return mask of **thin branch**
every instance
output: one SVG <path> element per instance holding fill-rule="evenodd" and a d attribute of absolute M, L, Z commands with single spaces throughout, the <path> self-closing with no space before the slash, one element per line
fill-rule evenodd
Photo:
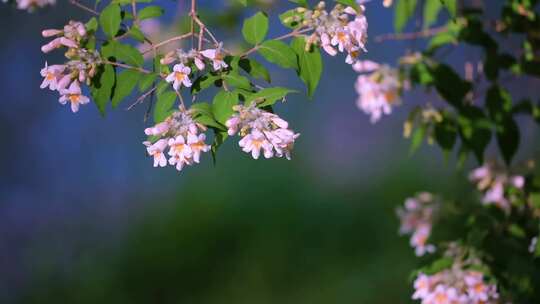
<path fill-rule="evenodd" d="M 156 48 L 156 49 L 163 46 L 167 44 L 175 41 L 179 41 L 190 37 L 194 34 L 191 33 L 187 33 L 182 35 L 173 37 L 158 43 L 154 44 L 154 48 Z M 148 49 L 143 52 L 143 55 L 151 51 L 153 49 Z"/>
<path fill-rule="evenodd" d="M 295 37 L 312 30 L 312 28 L 307 28 L 305 29 L 299 30 L 297 29 L 287 34 L 271 39 L 272 40 L 283 40 L 291 37 Z M 257 51 L 260 47 L 260 45 L 257 45 L 243 53 L 240 57 L 245 57 Z"/>
<path fill-rule="evenodd" d="M 135 107 L 137 105 L 144 102 L 144 100 L 156 90 L 157 90 L 157 86 L 154 86 L 153 88 L 142 95 L 133 103 L 128 107 L 125 109 L 128 111 Z"/>
<path fill-rule="evenodd" d="M 389 40 L 409 40 L 414 39 L 431 37 L 439 33 L 444 32 L 448 30 L 448 26 L 440 26 L 442 27 L 437 27 L 424 30 L 416 32 L 402 33 L 391 33 L 382 35 L 375 37 L 375 42 L 380 43 Z"/>
<path fill-rule="evenodd" d="M 70 0 L 70 2 L 71 4 L 76 6 L 82 9 L 95 15 L 99 15 L 99 13 L 95 10 L 81 3 L 76 0 Z"/>
<path fill-rule="evenodd" d="M 108 61 L 104 61 L 105 64 L 109 64 L 115 66 L 138 71 L 142 73 L 148 74 L 152 73 L 152 72 L 143 68 L 133 66 L 126 64 L 115 62 Z"/>

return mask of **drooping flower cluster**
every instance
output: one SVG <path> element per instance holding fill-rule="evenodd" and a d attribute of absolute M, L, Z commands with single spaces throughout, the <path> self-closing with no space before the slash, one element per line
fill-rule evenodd
<path fill-rule="evenodd" d="M 238 105 L 233 108 L 236 112 L 226 123 L 228 130 L 228 134 L 232 136 L 238 133 L 243 138 L 239 141 L 239 145 L 245 153 L 250 153 L 254 159 L 258 159 L 262 151 L 265 158 L 278 157 L 285 157 L 290 159 L 295 140 L 301 135 L 288 128 L 288 123 L 277 115 L 257 108 L 255 102 L 250 105 Z"/>
<path fill-rule="evenodd" d="M 168 53 L 162 58 L 160 62 L 165 65 L 171 64 L 177 62 L 183 65 L 189 65 L 192 61 L 200 72 L 204 70 L 206 65 L 205 61 L 209 61 L 212 66 L 214 71 L 218 71 L 228 67 L 227 63 L 224 61 L 225 55 L 223 48 L 222 43 L 213 48 L 200 51 L 193 49 L 187 52 L 182 49 L 178 49 L 174 51 Z"/>
<path fill-rule="evenodd" d="M 427 243 L 429 238 L 434 220 L 440 208 L 440 203 L 437 197 L 430 193 L 425 192 L 421 192 L 414 197 L 406 199 L 404 207 L 399 207 L 396 211 L 401 223 L 399 232 L 403 235 L 411 235 L 410 244 L 414 248 L 417 256 L 421 256 L 427 253 L 431 253 L 435 251 L 435 246 Z"/>
<path fill-rule="evenodd" d="M 16 0 L 17 8 L 21 10 L 27 10 L 31 12 L 32 11 L 38 8 L 42 8 L 47 6 L 50 5 L 54 5 L 56 2 L 56 0 Z M 7 0 L 3 0 L 3 2 L 8 2 Z"/>
<path fill-rule="evenodd" d="M 83 95 L 81 89 L 80 84 L 85 83 L 89 84 L 92 77 L 96 74 L 98 66 L 102 63 L 98 51 L 85 49 L 82 45 L 87 40 L 87 32 L 85 26 L 81 22 L 71 21 L 61 30 L 55 29 L 44 30 L 42 34 L 45 37 L 55 37 L 54 39 L 42 47 L 42 52 L 47 53 L 59 48 L 64 47 L 68 48 L 65 55 L 69 60 L 65 64 L 48 66 L 47 62 L 41 71 L 41 75 L 44 79 L 40 87 L 59 92 L 60 96 L 59 102 L 62 104 L 70 103 L 72 112 L 78 112 L 79 106 L 89 102 L 89 98 Z"/>
<path fill-rule="evenodd" d="M 387 65 L 380 65 L 374 62 L 368 61 L 360 61 L 353 65 L 353 69 L 361 74 L 357 78 L 355 86 L 356 90 L 359 95 L 357 101 L 357 106 L 365 113 L 371 116 L 371 122 L 375 123 L 380 120 L 383 114 L 390 114 L 393 107 L 401 103 L 400 93 L 401 95 L 402 85 L 399 80 L 398 71 Z"/>
<path fill-rule="evenodd" d="M 430 275 L 420 273 L 414 282 L 414 293 L 411 298 L 414 300 L 420 300 L 422 304 L 494 304 L 499 303 L 499 296 L 496 285 L 487 281 L 483 272 L 474 269 L 483 268 L 480 260 L 471 255 L 464 254 L 464 250 L 456 244 L 452 243 L 445 255 L 454 261 L 451 267 Z"/>
<path fill-rule="evenodd" d="M 345 7 L 339 4 L 334 7 L 330 12 L 326 11 L 326 3 L 321 1 L 313 10 L 309 10 L 302 8 L 298 9 L 301 15 L 296 15 L 290 18 L 297 19 L 304 25 L 315 30 L 307 39 L 307 45 L 308 49 L 312 44 L 320 45 L 329 55 L 334 56 L 339 52 L 347 52 L 346 63 L 353 64 L 357 62 L 361 53 L 366 51 L 365 45 L 367 41 L 367 35 L 368 23 L 364 13 L 366 8 L 362 5 L 358 5 L 356 9 L 349 7 Z"/>
<path fill-rule="evenodd" d="M 154 167 L 164 167 L 168 164 L 175 167 L 179 172 L 187 165 L 189 166 L 200 162 L 201 153 L 210 151 L 210 146 L 205 143 L 206 137 L 205 133 L 206 129 L 203 125 L 196 123 L 189 112 L 180 110 L 175 112 L 164 121 L 150 128 L 145 129 L 145 134 L 149 136 L 157 136 L 159 139 L 154 142 L 147 141 L 143 142 L 147 149 L 148 154 L 154 158 Z M 168 148 L 168 160 L 165 153 Z"/>
<path fill-rule="evenodd" d="M 482 203 L 486 205 L 493 204 L 506 212 L 510 212 L 512 197 L 509 193 L 509 188 L 512 187 L 518 190 L 522 190 L 525 184 L 525 177 L 518 175 L 509 175 L 506 171 L 502 169 L 495 163 L 487 163 L 482 166 L 473 170 L 469 176 L 470 181 L 476 184 L 478 190 L 484 193 L 483 194 Z"/>

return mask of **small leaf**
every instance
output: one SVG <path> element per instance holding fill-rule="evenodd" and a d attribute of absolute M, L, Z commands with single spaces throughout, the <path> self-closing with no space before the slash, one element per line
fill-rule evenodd
<path fill-rule="evenodd" d="M 508 116 L 497 126 L 497 130 L 496 134 L 498 146 L 501 152 L 506 163 L 510 164 L 512 160 L 518 149 L 520 141 L 520 133 L 518 125 L 512 117 Z"/>
<path fill-rule="evenodd" d="M 416 9 L 417 0 L 397 0 L 397 2 L 394 10 L 395 14 L 394 19 L 394 27 L 396 32 L 401 32 L 407 23 L 409 19 L 413 16 Z"/>
<path fill-rule="evenodd" d="M 409 155 L 413 155 L 418 149 L 421 145 L 425 137 L 426 133 L 427 130 L 426 125 L 422 125 L 415 129 L 415 130 L 412 135 L 411 142 L 410 150 L 409 151 Z"/>
<path fill-rule="evenodd" d="M 334 0 L 337 2 L 342 4 L 346 6 L 349 6 L 353 8 L 358 11 L 358 3 L 354 0 Z"/>
<path fill-rule="evenodd" d="M 98 28 L 98 22 L 96 18 L 94 17 L 93 17 L 85 24 L 85 28 L 87 32 L 96 32 Z"/>
<path fill-rule="evenodd" d="M 101 51 L 103 56 L 107 58 L 113 57 L 116 61 L 122 61 L 126 63 L 137 67 L 141 67 L 144 63 L 144 59 L 141 53 L 137 49 L 130 45 L 122 44 L 114 40 L 109 42 L 103 46 Z"/>
<path fill-rule="evenodd" d="M 234 87 L 249 90 L 251 89 L 251 83 L 248 78 L 242 76 L 235 72 L 230 71 L 228 74 L 224 74 L 222 75 L 222 79 L 226 84 L 226 85 L 230 87 Z"/>
<path fill-rule="evenodd" d="M 258 51 L 264 58 L 270 62 L 274 63 L 284 68 L 291 68 L 296 69 L 298 68 L 297 61 L 296 53 L 286 44 L 280 41 L 276 40 L 270 40 L 261 44 Z"/>
<path fill-rule="evenodd" d="M 140 30 L 138 26 L 133 26 L 129 31 L 129 35 L 134 39 L 141 43 L 145 41 L 145 37 L 143 32 Z"/>
<path fill-rule="evenodd" d="M 298 57 L 298 66 L 299 64 L 298 75 L 306 85 L 308 92 L 308 97 L 313 97 L 313 96 L 318 85 L 322 74 L 323 68 L 323 64 L 322 59 L 319 48 L 314 48 L 306 51 L 305 46 L 305 38 L 297 37 L 292 40 L 291 45 L 292 49 L 294 50 Z"/>
<path fill-rule="evenodd" d="M 423 24 L 424 28 L 428 28 L 436 22 L 438 17 L 439 13 L 443 7 L 441 0 L 426 0 L 424 6 L 424 10 L 423 14 L 424 20 Z"/>
<path fill-rule="evenodd" d="M 102 11 L 99 17 L 100 24 L 107 37 L 111 38 L 115 37 L 119 30 L 122 18 L 121 17 L 121 10 L 118 4 L 111 3 Z"/>
<path fill-rule="evenodd" d="M 231 116 L 234 112 L 232 108 L 233 106 L 238 104 L 239 100 L 239 96 L 238 92 L 232 92 L 221 90 L 215 96 L 213 100 L 212 108 L 213 114 L 217 122 L 222 123 L 220 124 L 225 125 L 225 123 Z"/>
<path fill-rule="evenodd" d="M 164 121 L 167 117 L 171 115 L 174 110 L 173 109 L 177 96 L 175 92 L 168 90 L 157 95 L 157 101 L 155 105 L 154 112 L 154 122 L 157 123 Z"/>
<path fill-rule="evenodd" d="M 253 59 L 247 58 L 243 58 L 238 61 L 238 66 L 242 68 L 245 71 L 251 76 L 257 79 L 263 79 L 269 83 L 271 82 L 271 79 L 270 74 L 266 68 L 261 64 L 255 60 Z"/>
<path fill-rule="evenodd" d="M 142 20 L 159 17 L 164 13 L 164 11 L 161 7 L 157 6 L 148 6 L 139 11 L 137 15 L 138 19 Z"/>
<path fill-rule="evenodd" d="M 266 14 L 259 11 L 258 13 L 251 17 L 245 20 L 243 25 L 242 32 L 245 40 L 249 43 L 255 45 L 261 43 L 265 38 L 267 34 L 268 30 L 268 18 Z"/>
<path fill-rule="evenodd" d="M 139 82 L 139 91 L 141 92 L 145 91 L 151 87 L 154 82 L 157 78 L 157 74 L 152 73 L 150 74 L 144 74 Z"/>
<path fill-rule="evenodd" d="M 105 114 L 106 106 L 111 97 L 113 88 L 115 84 L 115 73 L 114 68 L 110 65 L 104 65 L 102 70 L 97 74 L 97 77 L 93 77 L 93 82 L 91 86 L 91 94 L 100 112 L 104 116 Z"/>
<path fill-rule="evenodd" d="M 274 87 L 272 88 L 266 88 L 261 90 L 256 93 L 249 96 L 246 100 L 246 104 L 249 104 L 254 101 L 257 102 L 257 106 L 260 107 L 270 106 L 276 103 L 276 101 L 283 99 L 287 95 L 291 93 L 296 93 L 296 91 L 281 87 Z"/>
<path fill-rule="evenodd" d="M 135 87 L 141 75 L 140 72 L 132 70 L 126 69 L 117 75 L 116 82 L 114 93 L 112 100 L 112 104 L 113 108 L 117 107 L 120 102 L 126 97 L 130 95 Z"/>

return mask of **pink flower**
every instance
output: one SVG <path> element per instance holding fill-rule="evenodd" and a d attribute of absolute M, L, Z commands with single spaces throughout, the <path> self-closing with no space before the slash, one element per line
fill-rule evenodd
<path fill-rule="evenodd" d="M 223 68 L 227 68 L 229 66 L 225 63 L 224 58 L 225 56 L 222 50 L 222 45 L 220 44 L 217 48 L 213 49 L 208 49 L 201 52 L 202 55 L 207 58 L 211 60 L 213 64 L 213 68 L 216 72 L 217 71 Z"/>
<path fill-rule="evenodd" d="M 426 243 L 430 235 L 431 231 L 431 226 L 427 225 L 422 225 L 418 227 L 411 237 L 410 242 L 411 246 L 415 248 L 415 254 L 418 256 L 422 256 L 428 253 L 433 253 L 435 250 L 435 246 Z"/>
<path fill-rule="evenodd" d="M 179 90 L 180 86 L 183 85 L 186 87 L 191 87 L 192 84 L 188 76 L 191 72 L 191 68 L 187 67 L 180 63 L 181 64 L 176 64 L 173 68 L 173 72 L 167 76 L 166 81 L 170 83 L 172 82 L 175 90 Z"/>
<path fill-rule="evenodd" d="M 169 159 L 169 163 L 174 166 L 175 164 L 177 171 L 181 171 L 185 164 L 190 164 L 190 159 L 192 156 L 192 151 L 191 146 L 187 144 L 185 138 L 181 135 L 179 135 L 175 138 L 169 139 L 168 144 L 170 146 L 169 155 L 172 157 Z"/>
<path fill-rule="evenodd" d="M 151 136 L 163 135 L 163 134 L 167 133 L 170 127 L 168 121 L 167 121 L 156 124 L 154 127 L 148 128 L 145 129 L 145 134 Z"/>
<path fill-rule="evenodd" d="M 187 142 L 192 152 L 192 156 L 193 160 L 196 164 L 200 162 L 200 158 L 201 152 L 206 152 L 210 151 L 211 147 L 205 143 L 206 138 L 205 134 L 199 134 L 198 136 L 193 134 L 188 134 L 188 142 Z"/>
<path fill-rule="evenodd" d="M 83 95 L 82 95 L 80 87 L 77 81 L 73 81 L 68 89 L 61 89 L 60 92 L 61 96 L 59 102 L 64 105 L 69 101 L 71 104 L 71 109 L 73 113 L 78 112 L 80 105 L 89 103 L 89 98 Z"/>
<path fill-rule="evenodd" d="M 330 38 L 327 33 L 323 33 L 321 36 L 321 41 L 323 49 L 331 56 L 333 56 L 337 55 L 337 51 L 332 47 Z"/>
<path fill-rule="evenodd" d="M 431 288 L 431 283 L 432 281 L 430 277 L 426 275 L 421 273 L 417 278 L 414 283 L 415 292 L 412 297 L 412 299 L 416 300 L 420 299 L 424 299 L 429 295 Z"/>
<path fill-rule="evenodd" d="M 49 87 L 50 90 L 57 90 L 58 88 L 58 79 L 60 79 L 62 75 L 62 72 L 65 70 L 66 66 L 64 65 L 54 65 L 50 66 L 46 63 L 45 67 L 40 71 L 41 76 L 45 78 L 40 86 L 41 90 L 42 89 Z"/>
<path fill-rule="evenodd" d="M 265 158 L 270 158 L 273 156 L 272 145 L 265 137 L 263 133 L 258 130 L 254 130 L 242 138 L 239 142 L 239 146 L 243 148 L 243 152 L 250 153 L 254 159 L 258 159 L 260 155 L 262 148 Z"/>
<path fill-rule="evenodd" d="M 142 143 L 146 146 L 147 146 L 147 150 L 148 154 L 154 158 L 154 167 L 165 167 L 167 164 L 167 160 L 164 154 L 164 150 L 166 149 L 167 145 L 167 140 L 165 139 L 161 139 L 159 140 L 153 144 L 147 141 Z"/>

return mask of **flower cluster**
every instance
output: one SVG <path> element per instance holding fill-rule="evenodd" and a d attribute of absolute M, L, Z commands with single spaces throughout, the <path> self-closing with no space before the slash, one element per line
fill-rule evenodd
<path fill-rule="evenodd" d="M 414 283 L 415 291 L 411 299 L 420 300 L 422 304 L 480 304 L 498 303 L 498 295 L 496 285 L 487 283 L 483 273 L 476 271 L 463 269 L 456 263 L 451 269 L 447 269 L 431 275 L 420 273 Z"/>
<path fill-rule="evenodd" d="M 361 53 L 366 51 L 365 45 L 367 40 L 367 33 L 368 23 L 364 13 L 366 8 L 362 5 L 358 5 L 357 9 L 350 7 L 345 7 L 339 4 L 334 7 L 330 12 L 326 11 L 326 3 L 321 1 L 313 10 L 308 10 L 303 8 L 299 8 L 300 15 L 295 15 L 290 19 L 299 19 L 293 21 L 302 21 L 303 25 L 314 29 L 314 32 L 307 39 L 307 45 L 308 49 L 312 44 L 320 45 L 329 55 L 334 56 L 339 52 L 347 52 L 346 63 L 351 64 L 356 63 Z"/>
<path fill-rule="evenodd" d="M 401 102 L 400 96 L 402 88 L 399 78 L 398 71 L 387 65 L 380 65 L 374 62 L 368 61 L 360 61 L 353 65 L 353 69 L 361 74 L 357 78 L 355 86 L 356 90 L 359 95 L 357 101 L 357 105 L 362 111 L 371 116 L 371 122 L 375 123 L 380 120 L 383 114 L 391 114 L 393 106 L 399 105 Z"/>
<path fill-rule="evenodd" d="M 428 238 L 429 238 L 434 220 L 440 207 L 440 202 L 432 193 L 422 192 L 411 198 L 407 198 L 403 207 L 399 207 L 396 211 L 401 223 L 399 232 L 403 235 L 406 234 L 411 235 L 410 244 L 415 250 L 416 256 L 421 256 L 427 253 L 431 253 L 435 251 L 435 246 L 427 243 Z"/>
<path fill-rule="evenodd" d="M 58 48 L 67 47 L 68 49 L 65 55 L 69 60 L 65 64 L 48 66 L 47 62 L 41 71 L 41 75 L 44 79 L 40 87 L 59 92 L 60 96 L 59 102 L 62 104 L 70 103 L 72 112 L 78 112 L 79 106 L 89 102 L 89 98 L 82 94 L 80 84 L 85 83 L 89 84 L 92 78 L 97 72 L 98 67 L 101 63 L 101 58 L 95 50 L 84 49 L 83 45 L 87 38 L 87 32 L 85 26 L 81 22 L 71 21 L 62 30 L 58 29 L 43 30 L 42 37 L 56 37 L 41 48 L 44 53 L 47 53 Z"/>
<path fill-rule="evenodd" d="M 257 108 L 255 102 L 247 106 L 242 105 L 238 105 L 233 108 L 236 112 L 230 119 L 225 122 L 228 129 L 228 134 L 232 136 L 238 133 L 243 138 L 239 141 L 239 145 L 245 153 L 250 153 L 254 159 L 258 159 L 262 151 L 265 158 L 278 157 L 285 157 L 289 159 L 296 139 L 300 134 L 296 133 L 288 128 L 288 123 L 277 115 Z"/>
<path fill-rule="evenodd" d="M 25 10 L 32 11 L 38 8 L 42 8 L 49 5 L 54 5 L 56 2 L 56 0 L 16 0 L 17 8 L 21 10 Z M 7 0 L 3 0 L 3 2 L 7 2 Z"/>
<path fill-rule="evenodd" d="M 470 181 L 476 184 L 477 188 L 484 193 L 482 200 L 482 203 L 488 205 L 493 204 L 506 212 L 510 212 L 512 198 L 508 191 L 509 187 L 514 187 L 515 189 L 522 190 L 525 184 L 525 177 L 518 175 L 510 175 L 504 170 L 494 163 L 487 163 L 482 166 L 473 170 L 469 176 Z"/>
<path fill-rule="evenodd" d="M 174 51 L 168 53 L 160 60 L 161 64 L 167 65 L 173 63 L 178 62 L 183 65 L 188 65 L 193 62 L 199 71 L 204 70 L 206 65 L 204 61 L 210 61 L 214 71 L 217 71 L 228 67 L 227 63 L 224 61 L 225 55 L 221 42 L 216 48 L 208 49 L 200 51 L 193 49 L 187 52 L 182 49 L 178 49 Z"/>
<path fill-rule="evenodd" d="M 189 112 L 180 110 L 175 112 L 164 121 L 150 128 L 145 129 L 145 135 L 152 136 L 159 138 L 154 142 L 146 141 L 142 143 L 147 147 L 148 154 L 154 158 L 154 167 L 164 167 L 168 164 L 175 167 L 179 172 L 187 165 L 192 165 L 195 163 L 199 163 L 202 152 L 209 152 L 211 147 L 205 143 L 206 137 L 204 133 L 207 129 L 202 125 L 196 123 Z M 169 157 L 168 161 L 165 152 L 168 148 Z"/>

